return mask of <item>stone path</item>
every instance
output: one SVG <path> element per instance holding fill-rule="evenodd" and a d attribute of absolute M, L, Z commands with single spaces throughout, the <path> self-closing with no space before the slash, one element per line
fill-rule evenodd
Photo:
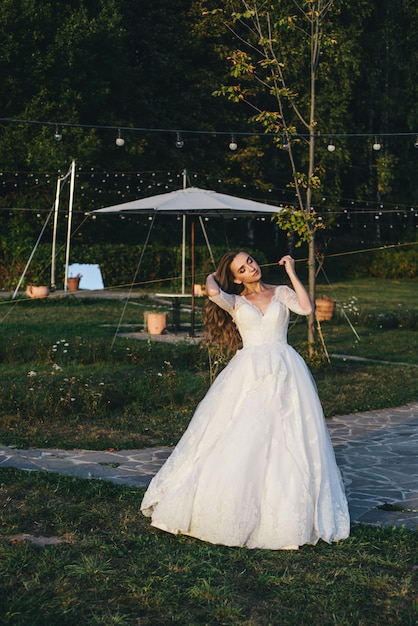
<path fill-rule="evenodd" d="M 397 408 L 366 412 L 336 417 L 327 421 L 337 460 L 345 483 L 352 522 L 380 526 L 404 526 L 418 531 L 418 402 Z M 143 450 L 98 451 L 37 449 L 19 450 L 0 445 L 0 466 L 10 466 L 29 471 L 49 471 L 76 476 L 81 478 L 107 480 L 117 484 L 127 484 L 138 487 L 146 486 L 171 452 L 171 448 L 158 448 Z"/>

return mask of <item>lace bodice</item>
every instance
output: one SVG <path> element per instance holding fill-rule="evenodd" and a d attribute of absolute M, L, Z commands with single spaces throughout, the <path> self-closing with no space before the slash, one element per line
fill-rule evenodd
<path fill-rule="evenodd" d="M 273 297 L 264 315 L 256 305 L 250 302 L 243 296 L 231 294 L 221 291 L 219 295 L 211 296 L 210 300 L 228 312 L 232 317 L 240 333 L 243 343 L 243 348 L 247 347 L 261 345 L 266 343 L 279 342 L 287 343 L 287 331 L 289 319 L 289 310 L 301 315 L 307 314 L 299 305 L 296 293 L 284 284 L 276 288 Z"/>

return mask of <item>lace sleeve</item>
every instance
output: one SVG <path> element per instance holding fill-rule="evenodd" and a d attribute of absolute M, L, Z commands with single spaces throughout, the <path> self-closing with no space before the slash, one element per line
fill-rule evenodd
<path fill-rule="evenodd" d="M 209 296 L 209 299 L 217 305 L 228 312 L 228 313 L 232 314 L 235 308 L 235 301 L 236 297 L 234 294 L 230 294 L 220 290 L 219 294 L 215 296 Z"/>
<path fill-rule="evenodd" d="M 294 290 L 285 285 L 282 285 L 277 288 L 277 297 L 279 301 L 283 303 L 286 307 L 296 314 L 305 316 L 309 314 L 300 306 L 298 300 L 297 295 Z"/>

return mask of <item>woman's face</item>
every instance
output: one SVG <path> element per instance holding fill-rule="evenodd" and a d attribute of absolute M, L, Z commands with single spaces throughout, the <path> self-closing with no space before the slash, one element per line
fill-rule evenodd
<path fill-rule="evenodd" d="M 259 281 L 261 278 L 261 271 L 259 266 L 255 260 L 251 256 L 244 252 L 239 252 L 234 258 L 230 266 L 231 271 L 234 277 L 234 282 L 238 284 L 247 284 Z"/>

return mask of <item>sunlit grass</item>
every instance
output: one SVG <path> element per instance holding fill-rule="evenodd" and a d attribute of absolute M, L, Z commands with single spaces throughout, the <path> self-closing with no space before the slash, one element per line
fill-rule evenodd
<path fill-rule="evenodd" d="M 147 626 L 221 624 L 236 626 L 345 626 L 416 625 L 418 617 L 418 533 L 402 529 L 383 529 L 355 526 L 349 539 L 334 545 L 305 546 L 297 552 L 233 549 L 166 534 L 152 528 L 138 512 L 143 490 L 39 472 L 30 473 L 2 467 L 0 475 L 0 624 L 16 626 L 63 626 L 94 625 Z M 197 404 L 209 386 L 208 355 L 204 349 L 181 342 L 175 345 L 115 338 L 124 302 L 69 299 L 13 303 L 0 305 L 0 443 L 10 445 L 73 448 L 141 448 L 158 445 L 173 445 L 184 431 Z M 377 322 L 381 311 L 397 312 L 397 320 L 412 320 L 417 310 L 416 283 L 358 281 L 335 286 L 339 302 L 356 305 L 358 312 L 346 309 L 359 341 L 343 316 L 321 325 L 328 352 L 388 361 L 395 365 L 334 360 L 311 363 L 326 416 L 399 405 L 417 399 L 416 376 L 416 327 L 389 327 L 394 321 L 390 315 L 381 327 Z M 137 331 L 152 303 L 145 298 L 126 310 L 123 322 Z M 306 353 L 305 323 L 298 322 L 290 329 L 290 343 Z M 42 545 L 43 537 L 55 541 L 55 545 Z"/>
<path fill-rule="evenodd" d="M 267 626 L 271 624 L 302 625 L 373 625 L 388 624 L 410 626 L 416 623 L 418 533 L 401 529 L 380 529 L 354 526 L 349 540 L 331 545 L 305 546 L 297 552 L 238 549 L 211 545 L 190 538 L 173 536 L 154 529 L 138 512 L 143 490 L 45 473 L 28 473 L 8 468 L 0 471 L 0 487 L 4 505 L 1 509 L 0 623 L 20 626 L 96 624 L 157 625 L 243 624 L 247 626 Z M 31 540 L 12 539 L 22 533 L 63 539 L 62 544 L 42 548 L 34 546 Z"/>
<path fill-rule="evenodd" d="M 163 344 L 155 341 L 128 339 L 115 336 L 117 328 L 140 330 L 144 322 L 144 313 L 156 305 L 145 295 L 130 303 L 118 300 L 65 297 L 38 301 L 0 301 L 0 441 L 4 444 L 26 447 L 140 448 L 158 445 L 174 445 L 184 431 L 197 404 L 210 386 L 210 370 L 207 349 L 181 341 L 175 344 Z M 339 298 L 334 320 L 320 324 L 328 353 L 391 362 L 394 366 L 330 358 L 331 364 L 322 358 L 310 364 L 327 417 L 360 411 L 400 405 L 417 399 L 415 367 L 394 365 L 398 363 L 418 364 L 416 345 L 417 330 L 413 327 L 386 328 L 386 323 L 378 324 L 381 306 L 392 307 L 399 321 L 413 321 L 418 311 L 415 281 L 352 281 L 333 286 L 332 292 L 320 286 L 317 293 Z M 290 326 L 289 341 L 306 357 L 306 326 L 302 318 Z M 198 300 L 197 325 L 201 319 L 202 300 Z M 182 312 L 182 325 L 190 322 L 189 313 Z"/>

